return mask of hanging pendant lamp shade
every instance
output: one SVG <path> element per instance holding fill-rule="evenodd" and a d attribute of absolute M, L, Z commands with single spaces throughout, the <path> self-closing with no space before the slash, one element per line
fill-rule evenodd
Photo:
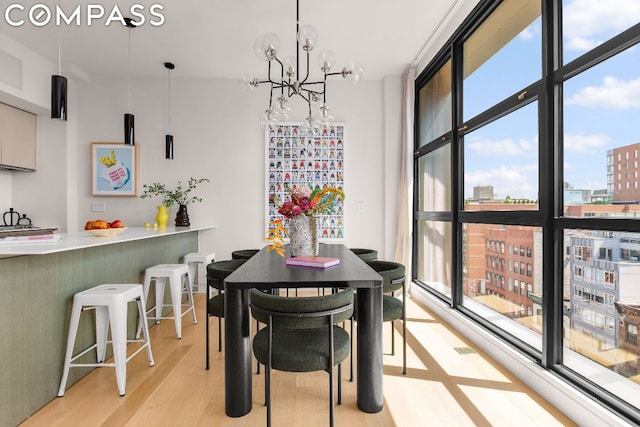
<path fill-rule="evenodd" d="M 128 65 L 129 76 L 128 99 L 129 99 L 128 106 L 128 111 L 130 112 L 124 114 L 124 145 L 134 145 L 135 143 L 134 116 L 131 112 L 131 29 L 136 27 L 133 23 L 131 18 L 125 18 L 126 25 L 129 29 L 129 36 L 128 57 L 129 67 Z"/>
<path fill-rule="evenodd" d="M 134 145 L 135 138 L 134 127 L 134 115 L 129 113 L 124 113 L 124 141 L 125 145 Z"/>
<path fill-rule="evenodd" d="M 171 133 L 171 72 L 175 67 L 174 63 L 169 62 L 165 62 L 164 66 L 168 71 L 168 129 L 169 133 L 165 135 L 165 159 L 174 159 L 174 149 L 173 136 Z"/>
<path fill-rule="evenodd" d="M 58 75 L 51 75 L 51 118 L 56 119 L 67 120 L 67 78 L 61 75 L 61 47 L 60 26 L 58 29 Z"/>
<path fill-rule="evenodd" d="M 51 75 L 51 118 L 56 119 L 67 120 L 67 81 L 66 77 L 59 75 Z"/>
<path fill-rule="evenodd" d="M 172 159 L 174 158 L 173 149 L 174 149 L 173 142 L 173 135 L 169 134 L 165 135 L 165 158 L 168 159 Z"/>

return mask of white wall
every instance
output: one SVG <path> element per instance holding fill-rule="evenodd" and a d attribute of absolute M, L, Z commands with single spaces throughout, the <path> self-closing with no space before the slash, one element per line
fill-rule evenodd
<path fill-rule="evenodd" d="M 181 79 L 178 64 L 172 76 L 172 131 L 175 141 L 175 160 L 164 159 L 164 136 L 167 131 L 167 82 L 165 78 L 134 77 L 132 81 L 132 109 L 136 122 L 136 139 L 140 151 L 139 184 L 161 182 L 171 186 L 190 177 L 208 177 L 212 182 L 203 184 L 197 192 L 205 202 L 189 206 L 192 223 L 214 223 L 218 229 L 201 233 L 201 250 L 216 252 L 218 260 L 228 257 L 233 249 L 264 247 L 264 132 L 259 118 L 267 105 L 268 93 L 262 89 L 251 92 L 242 87 L 238 81 L 227 79 Z M 10 84 L 0 81 L 0 100 L 38 115 L 37 172 L 16 172 L 0 171 L 0 213 L 12 207 L 28 215 L 37 226 L 58 226 L 63 231 L 78 231 L 89 218 L 122 219 L 127 225 L 138 226 L 154 220 L 158 200 L 143 200 L 136 197 L 92 197 L 90 185 L 90 142 L 121 142 L 123 137 L 123 115 L 128 109 L 128 78 L 108 76 L 87 76 L 69 71 L 69 118 L 67 122 L 49 119 L 50 75 L 57 71 L 55 64 L 40 57 L 0 33 L 0 50 L 18 60 L 22 74 Z M 345 245 L 378 249 L 381 258 L 392 258 L 395 241 L 396 167 L 399 136 L 399 114 L 396 110 L 401 92 L 400 76 L 391 76 L 382 81 L 362 81 L 357 83 L 336 79 L 328 84 L 328 100 L 337 121 L 346 123 L 345 156 Z M 307 112 L 298 104 L 292 121 L 303 121 Z M 106 203 L 106 212 L 91 212 L 91 202 Z M 9 76 L 17 67 L 0 65 L 0 71 Z"/>
<path fill-rule="evenodd" d="M 8 210 L 8 208 L 12 207 L 12 179 L 13 175 L 12 172 L 0 170 L 0 209 L 4 212 Z"/>
<path fill-rule="evenodd" d="M 50 99 L 50 77 L 57 69 L 56 65 L 27 49 L 18 42 L 0 33 L 0 53 L 4 60 L 0 64 L 0 101 L 37 115 L 37 172 L 10 171 L 0 171 L 0 214 L 12 207 L 22 214 L 26 214 L 36 224 L 44 226 L 65 226 L 67 213 L 65 206 L 68 195 L 65 186 L 67 171 L 67 164 L 65 160 L 67 123 L 50 119 L 49 103 Z"/>
<path fill-rule="evenodd" d="M 175 160 L 164 159 L 164 135 L 167 131 L 167 80 L 155 78 L 133 78 L 132 83 L 132 112 L 135 116 L 137 142 L 140 152 L 139 184 L 157 182 L 173 185 L 178 180 L 186 181 L 190 177 L 207 177 L 211 181 L 201 185 L 197 192 L 205 201 L 188 206 L 191 223 L 215 223 L 218 229 L 202 234 L 201 250 L 214 251 L 219 259 L 227 258 L 234 249 L 264 247 L 264 131 L 259 119 L 268 102 L 268 92 L 244 90 L 236 79 L 180 79 L 175 72 L 172 76 L 172 131 L 175 147 Z M 376 248 L 384 255 L 385 195 L 384 158 L 385 153 L 383 87 L 380 81 L 349 82 L 336 80 L 329 84 L 329 99 L 337 121 L 346 122 L 345 157 L 345 245 Z M 77 106 L 77 164 L 69 170 L 70 177 L 77 171 L 78 192 L 76 229 L 81 229 L 87 219 L 102 217 L 109 220 L 118 218 L 133 226 L 153 221 L 159 200 L 124 197 L 91 197 L 89 170 L 90 142 L 118 142 L 122 140 L 123 116 L 127 108 L 127 80 L 108 76 L 93 76 L 90 82 L 78 84 Z M 106 202 L 106 213 L 91 213 L 91 202 Z M 295 121 L 304 119 L 304 110 L 298 109 L 300 117 L 291 117 Z M 362 208 L 360 213 L 357 208 L 359 202 Z"/>
<path fill-rule="evenodd" d="M 386 76 L 383 80 L 383 114 L 385 118 L 383 166 L 384 176 L 384 223 L 385 235 L 382 249 L 387 260 L 394 260 L 396 245 L 399 194 L 402 190 L 399 183 L 399 174 L 401 170 L 401 148 L 402 142 L 401 138 L 402 100 L 402 81 L 401 76 Z"/>
<path fill-rule="evenodd" d="M 69 195 L 66 190 L 66 184 L 70 171 L 66 159 L 67 146 L 66 141 L 66 124 L 58 120 L 51 120 L 48 114 L 38 115 L 36 172 L 13 172 L 13 193 L 12 206 L 22 214 L 27 214 L 32 221 L 34 225 L 65 227 L 67 211 L 66 206 Z"/>

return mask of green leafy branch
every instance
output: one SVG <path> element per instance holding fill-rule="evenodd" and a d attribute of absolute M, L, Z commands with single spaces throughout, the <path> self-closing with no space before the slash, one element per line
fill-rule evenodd
<path fill-rule="evenodd" d="M 140 196 L 141 199 L 156 197 L 162 197 L 162 206 L 169 207 L 175 204 L 182 205 L 186 205 L 197 202 L 202 202 L 202 198 L 191 194 L 192 191 L 196 190 L 197 186 L 204 182 L 209 182 L 209 178 L 200 178 L 198 179 L 191 177 L 186 184 L 186 187 L 183 187 L 182 181 L 178 181 L 176 188 L 172 190 L 167 189 L 166 185 L 155 182 L 149 185 L 145 184 L 143 186 L 143 192 Z"/>

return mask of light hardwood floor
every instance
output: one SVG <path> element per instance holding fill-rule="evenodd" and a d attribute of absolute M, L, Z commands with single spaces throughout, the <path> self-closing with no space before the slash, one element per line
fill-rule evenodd
<path fill-rule="evenodd" d="M 391 427 L 430 426 L 569 426 L 575 424 L 529 388 L 482 352 L 466 341 L 422 306 L 409 299 L 407 312 L 408 322 L 408 375 L 402 376 L 401 323 L 396 321 L 396 356 L 390 356 L 390 325 L 384 324 L 384 409 L 378 414 L 367 414 L 358 410 L 356 403 L 356 382 L 348 382 L 348 362 L 343 367 L 343 404 L 335 407 L 335 426 Z M 266 409 L 264 405 L 264 374 L 253 374 L 253 405 L 250 414 L 239 418 L 228 418 L 224 412 L 224 352 L 217 352 L 217 319 L 211 318 L 211 369 L 206 372 L 204 356 L 205 339 L 204 294 L 199 294 L 196 299 L 199 324 L 193 325 L 189 314 L 183 318 L 182 340 L 176 339 L 173 320 L 164 320 L 149 331 L 156 365 L 149 368 L 144 351 L 128 363 L 126 396 L 118 396 L 113 368 L 96 369 L 68 389 L 64 397 L 55 399 L 21 424 L 21 426 L 260 426 L 266 425 Z M 328 377 L 326 373 L 293 374 L 273 371 L 272 396 L 274 426 L 328 426 Z"/>

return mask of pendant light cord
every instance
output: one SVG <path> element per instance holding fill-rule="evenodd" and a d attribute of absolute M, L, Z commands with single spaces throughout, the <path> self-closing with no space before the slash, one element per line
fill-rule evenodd
<path fill-rule="evenodd" d="M 169 133 L 171 133 L 172 126 L 171 125 L 171 70 L 172 69 L 168 68 L 168 115 L 169 129 Z"/>
<path fill-rule="evenodd" d="M 61 70 L 61 26 L 59 22 L 58 23 L 58 29 L 57 33 L 58 39 L 58 75 L 62 75 Z M 60 9 L 60 3 L 58 0 L 57 5 L 58 9 Z"/>
<path fill-rule="evenodd" d="M 128 26 L 129 29 L 128 34 L 128 88 L 128 113 L 131 113 L 131 26 Z"/>
<path fill-rule="evenodd" d="M 296 81 L 299 81 L 300 77 L 299 51 L 300 47 L 299 46 L 300 43 L 298 38 L 299 30 L 299 0 L 296 0 L 296 31 L 295 35 L 296 41 Z"/>

